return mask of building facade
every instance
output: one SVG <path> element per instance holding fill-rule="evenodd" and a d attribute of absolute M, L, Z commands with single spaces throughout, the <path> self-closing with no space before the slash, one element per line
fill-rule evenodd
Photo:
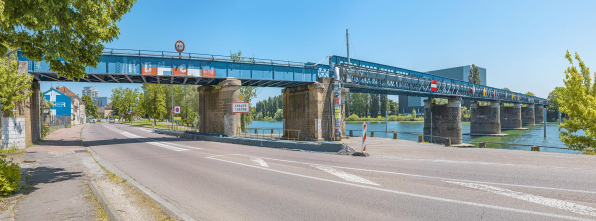
<path fill-rule="evenodd" d="M 86 115 L 84 102 L 80 99 L 80 97 L 64 86 L 62 87 L 56 89 L 56 90 L 71 98 L 71 124 L 74 125 L 82 124 L 86 123 Z"/>
<path fill-rule="evenodd" d="M 399 113 L 404 114 L 408 114 L 412 112 L 412 110 L 416 110 L 417 114 L 419 115 L 423 114 L 424 106 L 423 100 L 428 99 L 425 97 L 399 96 Z M 471 66 L 472 65 L 466 65 L 468 66 L 463 66 L 432 71 L 426 72 L 429 74 L 453 79 L 468 82 L 468 78 Z M 487 85 L 486 76 L 486 69 L 478 66 L 480 79 L 481 80 L 480 85 Z M 470 107 L 469 101 L 463 100 L 462 106 Z"/>
<path fill-rule="evenodd" d="M 93 98 L 98 97 L 98 92 L 96 88 L 97 87 L 91 86 L 85 86 L 82 92 L 83 97 L 85 95 L 87 95 Z"/>
<path fill-rule="evenodd" d="M 92 98 L 95 105 L 99 108 L 104 107 L 108 105 L 108 98 L 106 97 L 94 97 Z"/>

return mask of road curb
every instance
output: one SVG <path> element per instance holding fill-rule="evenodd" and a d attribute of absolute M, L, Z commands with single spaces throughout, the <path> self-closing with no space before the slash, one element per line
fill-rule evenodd
<path fill-rule="evenodd" d="M 89 147 L 85 146 L 85 147 L 90 153 L 93 158 L 103 167 L 110 172 L 115 174 L 124 179 L 143 195 L 156 205 L 163 211 L 169 215 L 174 219 L 179 220 L 190 221 L 194 221 L 196 220 L 186 213 L 164 199 L 146 187 L 142 185 L 131 177 L 114 166 L 105 160 Z"/>
<path fill-rule="evenodd" d="M 120 221 L 124 221 L 123 220 L 112 205 L 108 203 L 107 199 L 103 193 L 94 181 L 90 181 L 89 180 L 88 185 L 93 193 L 96 197 L 100 203 L 101 207 L 105 210 L 110 220 Z"/>

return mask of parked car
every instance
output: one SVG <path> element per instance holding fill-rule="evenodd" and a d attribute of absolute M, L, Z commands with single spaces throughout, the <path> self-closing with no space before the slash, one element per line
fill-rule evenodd
<path fill-rule="evenodd" d="M 112 118 L 110 118 L 109 121 L 109 123 L 116 123 L 116 120 Z"/>

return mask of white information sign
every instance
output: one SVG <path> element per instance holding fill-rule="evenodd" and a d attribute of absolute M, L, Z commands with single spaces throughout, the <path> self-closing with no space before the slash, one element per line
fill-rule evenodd
<path fill-rule="evenodd" d="M 174 113 L 179 114 L 180 112 L 180 106 L 175 106 L 174 109 Z"/>
<path fill-rule="evenodd" d="M 235 113 L 249 113 L 250 111 L 250 103 L 248 102 L 233 102 L 232 105 L 232 112 Z"/>

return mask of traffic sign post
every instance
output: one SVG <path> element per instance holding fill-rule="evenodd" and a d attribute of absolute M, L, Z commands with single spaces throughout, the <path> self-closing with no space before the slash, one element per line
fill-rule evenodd
<path fill-rule="evenodd" d="M 181 110 L 180 106 L 175 106 L 173 112 L 174 113 L 179 114 L 180 112 L 180 108 Z"/>
<path fill-rule="evenodd" d="M 185 45 L 183 41 L 179 40 L 177 42 L 176 40 L 175 47 L 176 51 L 180 53 L 184 51 L 185 47 Z"/>

